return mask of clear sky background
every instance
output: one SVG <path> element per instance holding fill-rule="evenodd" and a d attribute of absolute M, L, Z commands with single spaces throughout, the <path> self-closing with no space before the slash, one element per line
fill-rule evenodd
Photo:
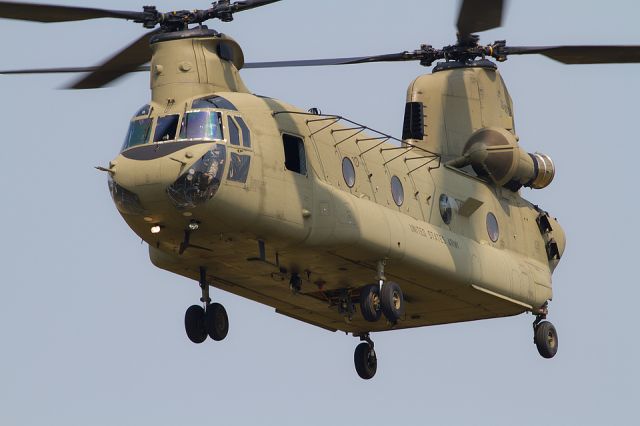
<path fill-rule="evenodd" d="M 183 312 L 200 297 L 197 283 L 155 268 L 148 260 L 147 247 L 130 231 L 115 209 L 108 192 L 105 175 L 92 168 L 106 163 L 118 153 L 131 115 L 150 98 L 146 74 L 127 77 L 112 88 L 88 91 L 60 91 L 73 76 L 0 77 L 0 121 L 2 125 L 0 288 L 0 425 L 85 425 L 306 424 L 570 425 L 637 424 L 640 376 L 637 305 L 640 299 L 637 165 L 640 158 L 638 100 L 640 96 L 640 65 L 565 66 L 541 56 L 513 57 L 499 67 L 515 102 L 516 128 L 525 149 L 551 154 L 558 170 L 555 182 L 543 191 L 526 190 L 523 195 L 558 217 L 568 236 L 567 251 L 555 275 L 550 317 L 559 331 L 560 351 L 552 361 L 540 358 L 532 342 L 531 315 L 378 334 L 374 336 L 379 360 L 377 377 L 367 382 L 358 378 L 352 363 L 357 339 L 280 316 L 269 308 L 217 290 L 212 295 L 226 306 L 231 321 L 229 337 L 223 342 L 189 343 L 183 329 Z M 457 1 L 286 0 L 274 5 L 237 15 L 233 24 L 209 23 L 213 27 L 235 37 L 243 47 L 247 61 L 366 55 L 412 50 L 424 42 L 439 47 L 454 41 Z M 399 136 L 407 86 L 414 77 L 429 71 L 414 62 L 322 68 L 242 71 L 246 84 L 256 93 L 276 97 L 306 109 L 315 106 Z M 640 44 L 640 5 L 636 0 L 592 1 L 515 1 L 507 9 L 503 28 L 481 34 L 483 43 L 505 38 L 513 45 L 577 44 Z M 0 24 L 1 68 L 94 65 L 140 35 L 141 26 L 113 19 L 55 25 L 3 20 Z M 63 4 L 138 10 L 144 1 L 56 1 Z M 155 1 L 160 10 L 206 8 L 207 1 Z"/>

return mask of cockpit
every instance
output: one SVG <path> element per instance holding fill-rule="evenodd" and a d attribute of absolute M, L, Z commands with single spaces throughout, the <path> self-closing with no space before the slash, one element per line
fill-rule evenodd
<path fill-rule="evenodd" d="M 175 206 L 180 209 L 190 209 L 212 198 L 217 191 L 224 177 L 224 172 L 227 172 L 226 178 L 228 182 L 242 185 L 246 184 L 250 168 L 252 153 L 251 132 L 235 106 L 228 100 L 219 96 L 210 96 L 193 101 L 190 108 L 186 109 L 184 113 L 153 117 L 153 107 L 146 105 L 139 109 L 132 119 L 121 151 L 125 157 L 133 156 L 136 151 L 154 147 L 175 147 L 168 151 L 173 152 L 182 145 L 187 146 L 194 143 L 214 142 L 206 154 L 193 163 L 174 183 L 167 188 L 167 194 Z"/>

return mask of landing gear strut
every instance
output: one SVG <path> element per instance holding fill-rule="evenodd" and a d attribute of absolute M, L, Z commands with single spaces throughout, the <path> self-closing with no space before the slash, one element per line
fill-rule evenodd
<path fill-rule="evenodd" d="M 373 342 L 369 336 L 369 332 L 359 336 L 362 342 L 356 347 L 354 355 L 354 362 L 356 371 L 361 378 L 367 380 L 373 378 L 377 370 L 377 359 Z"/>
<path fill-rule="evenodd" d="M 553 324 L 547 320 L 546 322 L 547 310 L 546 304 L 543 308 L 541 313 L 536 316 L 536 320 L 533 322 L 534 336 L 534 342 L 540 355 L 545 358 L 549 359 L 554 357 L 558 350 L 558 334 Z"/>
<path fill-rule="evenodd" d="M 199 283 L 202 291 L 202 296 L 200 300 L 205 306 L 193 305 L 188 308 L 185 314 L 185 328 L 188 338 L 193 342 L 198 344 L 203 343 L 206 339 L 207 335 L 214 340 L 219 341 L 223 340 L 227 335 L 229 327 L 228 317 L 225 309 L 220 303 L 211 303 L 211 299 L 209 295 L 209 285 L 206 281 L 206 268 L 201 267 Z"/>

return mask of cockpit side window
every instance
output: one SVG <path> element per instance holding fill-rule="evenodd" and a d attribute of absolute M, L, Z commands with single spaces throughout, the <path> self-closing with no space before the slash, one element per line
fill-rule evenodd
<path fill-rule="evenodd" d="M 192 104 L 192 109 L 216 108 L 237 111 L 237 108 L 231 102 L 224 98 L 219 96 L 212 96 L 208 97 L 194 100 Z"/>
<path fill-rule="evenodd" d="M 181 124 L 180 139 L 196 139 L 219 140 L 223 139 L 221 114 L 219 112 L 211 111 L 192 111 L 186 113 Z"/>
<path fill-rule="evenodd" d="M 162 117 L 158 118 L 155 131 L 154 138 L 154 142 L 167 141 L 171 140 L 175 140 L 179 118 L 179 115 L 169 115 Z"/>
<path fill-rule="evenodd" d="M 237 116 L 235 118 L 241 129 L 242 135 L 242 143 L 244 147 L 250 148 L 251 146 L 251 140 L 250 131 L 245 122 L 241 117 Z"/>
<path fill-rule="evenodd" d="M 240 146 L 239 131 L 238 127 L 235 123 L 232 117 L 228 115 L 228 123 L 229 137 L 231 145 L 232 145 Z"/>
<path fill-rule="evenodd" d="M 121 151 L 123 151 L 129 148 L 147 143 L 149 140 L 150 133 L 153 121 L 151 118 L 144 118 L 146 119 L 135 120 L 131 122 Z"/>

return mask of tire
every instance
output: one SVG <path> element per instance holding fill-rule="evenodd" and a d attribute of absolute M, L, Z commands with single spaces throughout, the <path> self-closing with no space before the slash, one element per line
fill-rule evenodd
<path fill-rule="evenodd" d="M 212 303 L 207 308 L 204 319 L 204 326 L 207 334 L 215 341 L 221 341 L 227 336 L 229 328 L 229 323 L 227 314 L 225 309 L 220 303 Z"/>
<path fill-rule="evenodd" d="M 360 294 L 360 307 L 362 315 L 366 321 L 375 322 L 379 320 L 382 313 L 380 305 L 380 301 L 379 286 L 376 284 L 372 284 L 364 287 Z"/>
<path fill-rule="evenodd" d="M 377 369 L 377 358 L 374 349 L 367 343 L 362 342 L 356 347 L 354 355 L 354 363 L 357 374 L 363 379 L 368 380 L 375 376 Z"/>
<path fill-rule="evenodd" d="M 534 340 L 538 351 L 541 356 L 548 359 L 553 358 L 556 354 L 558 350 L 558 336 L 555 328 L 551 322 L 543 321 L 536 326 Z"/>
<path fill-rule="evenodd" d="M 184 323 L 187 336 L 192 342 L 198 344 L 202 343 L 206 340 L 207 334 L 205 327 L 205 311 L 200 305 L 192 305 L 186 310 Z"/>
<path fill-rule="evenodd" d="M 400 287 L 397 283 L 389 281 L 389 282 L 384 283 L 380 292 L 381 309 L 386 318 L 392 323 L 397 322 L 404 314 L 405 303 L 402 291 Z"/>

